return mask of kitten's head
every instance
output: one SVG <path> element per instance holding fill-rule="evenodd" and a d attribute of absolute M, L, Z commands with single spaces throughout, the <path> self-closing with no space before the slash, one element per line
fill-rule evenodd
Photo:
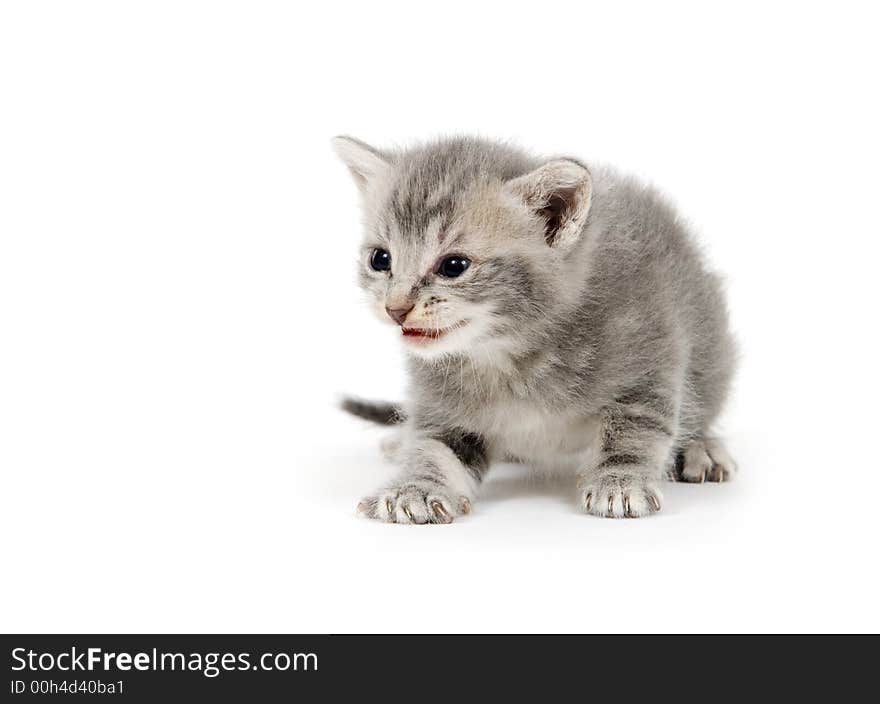
<path fill-rule="evenodd" d="M 579 246 L 590 206 L 592 185 L 588 169 L 572 159 L 536 160 L 509 146 L 473 139 L 446 140 L 404 151 L 386 153 L 347 136 L 334 139 L 334 148 L 350 170 L 363 196 L 365 235 L 360 254 L 360 283 L 375 302 L 376 311 L 382 319 L 400 326 L 407 351 L 426 359 L 461 352 L 516 350 L 531 335 L 544 328 L 549 317 L 573 295 L 567 270 Z"/>

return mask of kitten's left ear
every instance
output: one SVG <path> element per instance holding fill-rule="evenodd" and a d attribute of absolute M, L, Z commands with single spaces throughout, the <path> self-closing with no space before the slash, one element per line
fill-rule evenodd
<path fill-rule="evenodd" d="M 592 181 L 588 169 L 575 161 L 567 159 L 556 159 L 546 163 L 531 172 L 507 182 L 504 186 L 505 190 L 523 201 L 545 224 L 544 235 L 546 242 L 553 247 L 567 248 L 576 242 L 585 224 L 591 203 Z"/>
<path fill-rule="evenodd" d="M 337 154 L 348 167 L 358 186 L 364 192 L 372 180 L 381 176 L 390 169 L 391 163 L 387 156 L 380 151 L 361 141 L 347 136 L 338 136 L 333 138 L 332 145 Z"/>

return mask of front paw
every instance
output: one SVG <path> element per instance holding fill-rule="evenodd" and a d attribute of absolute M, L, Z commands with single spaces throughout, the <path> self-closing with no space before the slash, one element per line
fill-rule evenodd
<path fill-rule="evenodd" d="M 359 502 L 357 509 L 360 515 L 385 522 L 418 524 L 435 523 L 443 524 L 450 523 L 458 516 L 470 513 L 471 503 L 469 497 L 457 495 L 438 482 L 417 480 L 403 480 L 373 495 L 366 497 Z"/>
<path fill-rule="evenodd" d="M 615 518 L 634 518 L 653 514 L 661 509 L 662 494 L 653 482 L 631 478 L 583 476 L 578 481 L 580 504 L 586 512 L 596 516 Z"/>

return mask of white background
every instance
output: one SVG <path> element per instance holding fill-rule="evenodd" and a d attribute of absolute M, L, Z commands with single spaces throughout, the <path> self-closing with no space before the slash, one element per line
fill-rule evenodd
<path fill-rule="evenodd" d="M 0 15 L 0 629 L 7 631 L 870 631 L 879 629 L 877 552 L 880 467 L 877 448 L 878 44 L 869 3 L 566 3 L 456 3 L 3 3 Z M 382 433 L 333 409 L 339 393 L 398 399 L 402 388 L 401 353 L 393 330 L 373 319 L 353 281 L 359 226 L 356 189 L 328 146 L 331 135 L 348 132 L 381 146 L 464 132 L 515 140 L 533 150 L 612 162 L 661 186 L 700 233 L 711 261 L 728 279 L 732 317 L 744 351 L 741 373 L 722 428 L 742 469 L 737 482 L 722 486 L 667 486 L 663 514 L 647 520 L 611 521 L 580 516 L 571 487 L 531 484 L 516 467 L 499 467 L 472 515 L 449 526 L 388 526 L 355 518 L 356 500 L 391 475 L 377 452 Z"/>

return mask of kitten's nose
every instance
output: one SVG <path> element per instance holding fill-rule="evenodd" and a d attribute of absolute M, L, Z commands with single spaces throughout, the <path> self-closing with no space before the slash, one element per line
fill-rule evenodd
<path fill-rule="evenodd" d="M 386 306 L 385 309 L 387 313 L 397 324 L 402 326 L 407 316 L 414 308 L 414 304 L 410 304 L 404 307 L 393 307 Z"/>

